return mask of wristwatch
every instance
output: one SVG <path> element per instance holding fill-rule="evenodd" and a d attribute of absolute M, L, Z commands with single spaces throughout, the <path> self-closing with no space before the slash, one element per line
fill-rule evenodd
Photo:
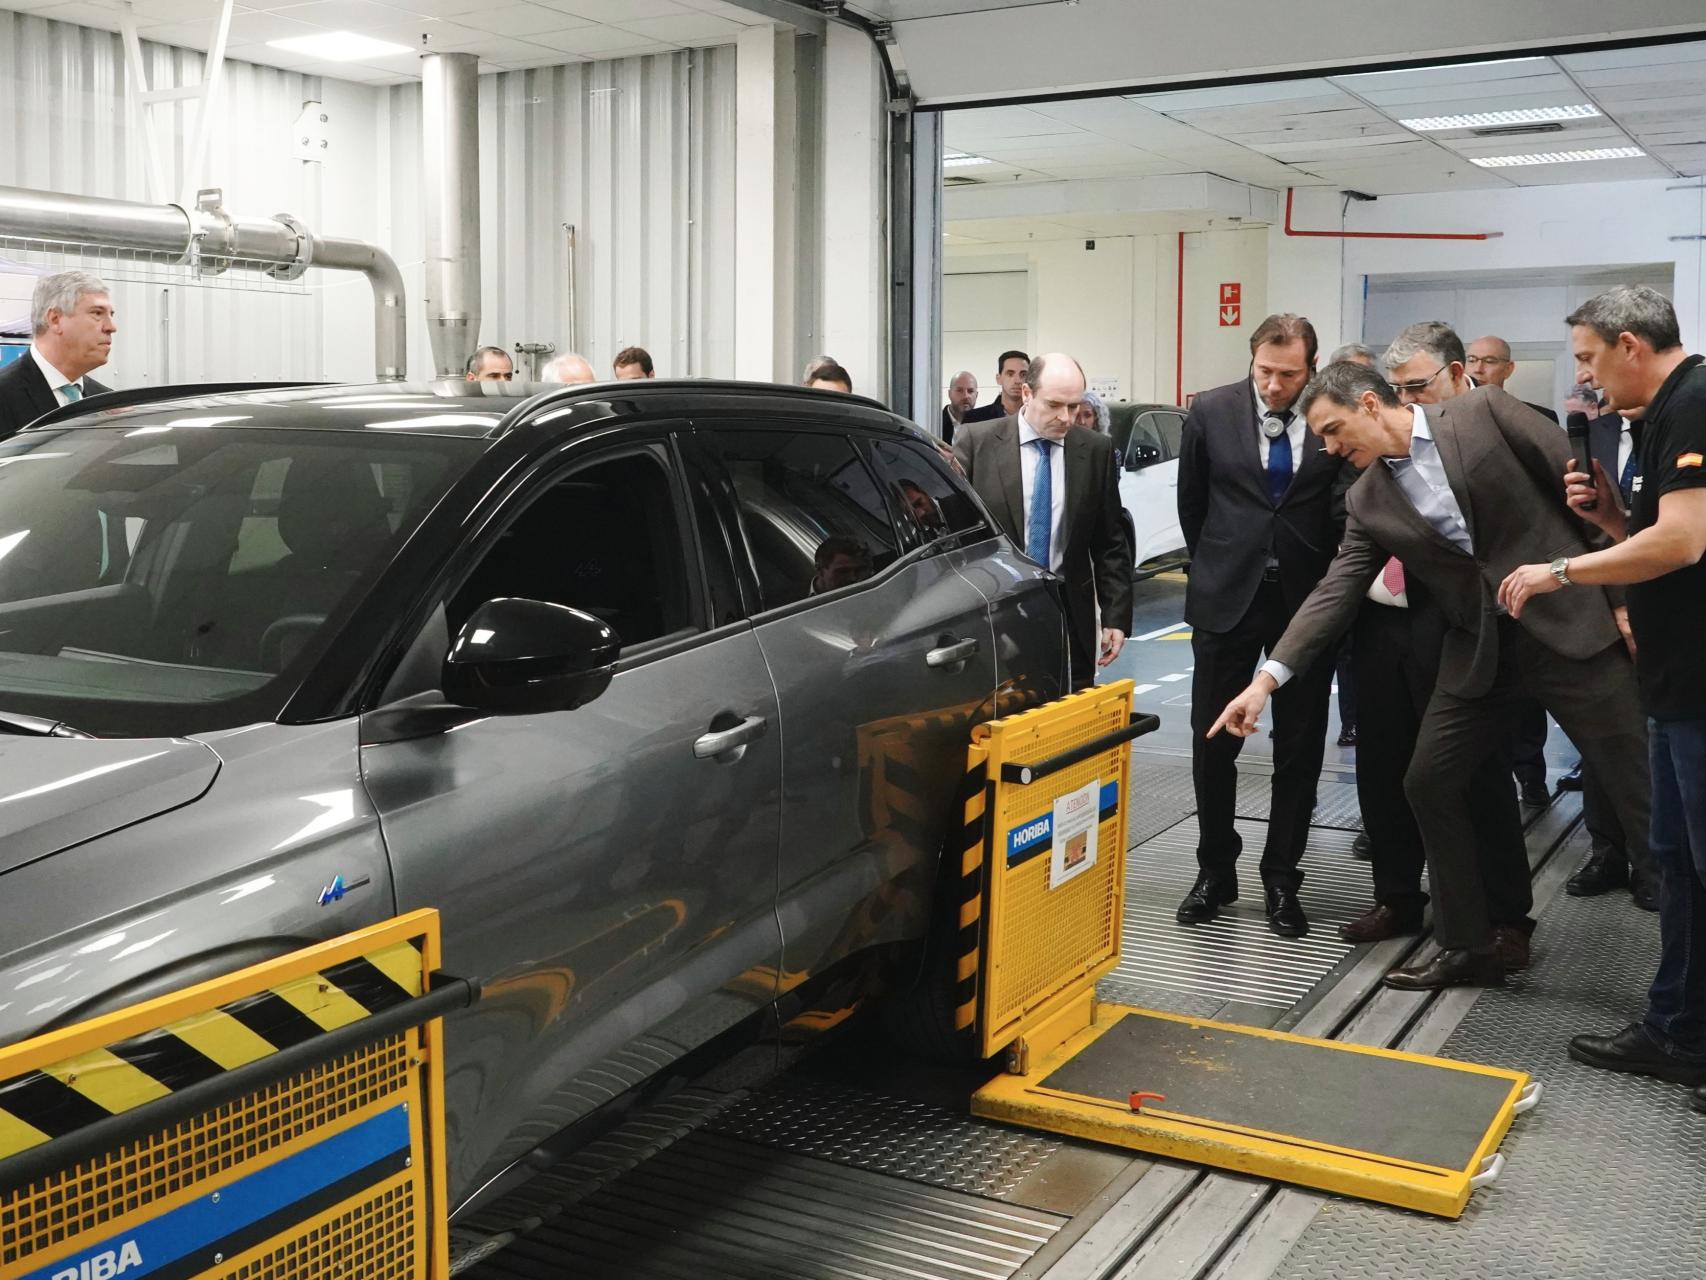
<path fill-rule="evenodd" d="M 1567 573 L 1568 557 L 1558 557 L 1552 561 L 1549 567 L 1551 573 L 1560 585 L 1567 587 L 1574 585 Z"/>

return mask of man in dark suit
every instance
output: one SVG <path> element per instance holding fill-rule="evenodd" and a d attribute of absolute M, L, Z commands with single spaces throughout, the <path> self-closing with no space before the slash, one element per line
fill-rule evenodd
<path fill-rule="evenodd" d="M 1557 717 L 1601 776 L 1624 830 L 1646 831 L 1649 806 L 1646 740 L 1619 600 L 1600 588 L 1580 588 L 1565 605 L 1554 596 L 1536 597 L 1516 620 L 1501 611 L 1494 593 L 1515 566 L 1579 554 L 1604 541 L 1566 506 L 1556 479 L 1569 454 L 1565 435 L 1497 388 L 1480 388 L 1438 406 L 1401 405 L 1395 388 L 1371 371 L 1349 363 L 1329 367 L 1306 388 L 1299 405 L 1326 450 L 1366 469 L 1348 492 L 1346 536 L 1331 568 L 1300 610 L 1249 688 L 1229 703 L 1211 731 L 1250 735 L 1270 693 L 1331 649 L 1389 558 L 1400 559 L 1407 579 L 1425 584 L 1446 619 L 1437 687 L 1426 709 L 1405 785 L 1425 846 L 1440 954 L 1426 964 L 1392 971 L 1385 982 L 1402 990 L 1502 983 L 1505 973 L 1494 923 L 1527 895 L 1527 867 L 1478 859 L 1470 787 L 1492 752 L 1514 695 L 1534 695 Z"/>
<path fill-rule="evenodd" d="M 1195 663 L 1192 682 L 1193 778 L 1198 814 L 1198 878 L 1175 915 L 1182 925 L 1207 922 L 1238 895 L 1236 863 L 1243 846 L 1235 827 L 1238 739 L 1206 736 L 1216 713 L 1248 681 L 1262 653 L 1270 649 L 1331 562 L 1342 524 L 1341 463 L 1323 451 L 1291 407 L 1314 369 L 1318 338 L 1307 319 L 1283 313 L 1265 318 L 1251 336 L 1251 376 L 1196 396 L 1184 424 L 1177 486 L 1180 521 L 1191 559 L 1185 607 Z M 1277 702 L 1270 815 L 1260 868 L 1270 929 L 1284 936 L 1302 936 L 1309 924 L 1296 895 L 1302 879 L 1299 871 L 1323 756 L 1334 654 L 1325 654 Z"/>
<path fill-rule="evenodd" d="M 1006 534 L 1032 558 L 1065 578 L 1074 689 L 1094 684 L 1096 667 L 1115 660 L 1131 627 L 1133 565 L 1120 518 L 1121 507 L 1111 439 L 1098 433 L 1072 429 L 1073 416 L 1086 390 L 1086 378 L 1076 361 L 1063 354 L 1046 354 L 1031 362 L 1022 385 L 1023 400 L 1018 415 L 961 426 L 953 450 L 966 476 Z"/>
<path fill-rule="evenodd" d="M 1467 347 L 1464 361 L 1465 371 L 1469 375 L 1470 387 L 1489 385 L 1503 388 L 1516 369 L 1509 343 L 1496 335 L 1488 335 L 1477 339 Z M 1559 425 L 1559 417 L 1555 410 L 1532 402 L 1522 402 Z"/>
<path fill-rule="evenodd" d="M 998 360 L 997 380 L 1001 393 L 987 405 L 973 409 L 962 417 L 962 425 L 977 422 L 990 421 L 1017 415 L 1023 402 L 1023 387 L 1031 361 L 1024 351 L 1010 350 L 1002 353 Z"/>
<path fill-rule="evenodd" d="M 28 351 L 0 372 L 0 441 L 57 407 L 110 389 L 87 375 L 107 362 L 116 323 L 108 287 L 98 277 L 83 271 L 66 271 L 40 278 L 33 292 L 31 313 L 33 338 Z"/>
<path fill-rule="evenodd" d="M 948 389 L 949 401 L 942 409 L 941 440 L 951 446 L 956 431 L 973 409 L 978 388 L 976 376 L 969 371 L 961 371 L 951 379 Z"/>

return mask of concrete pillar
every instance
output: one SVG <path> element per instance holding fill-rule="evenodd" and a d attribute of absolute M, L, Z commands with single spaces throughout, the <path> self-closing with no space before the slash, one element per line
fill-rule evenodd
<path fill-rule="evenodd" d="M 823 109 L 821 315 L 822 352 L 835 356 L 854 378 L 856 391 L 882 399 L 887 392 L 889 351 L 885 282 L 885 93 L 874 47 L 866 34 L 840 23 L 830 23 L 825 37 Z M 904 414 L 909 406 L 893 406 Z"/>
<path fill-rule="evenodd" d="M 800 372 L 794 341 L 795 323 L 797 103 L 795 73 L 795 33 L 789 27 L 749 27 L 737 38 L 735 230 L 735 377 L 745 380 L 796 382 Z"/>

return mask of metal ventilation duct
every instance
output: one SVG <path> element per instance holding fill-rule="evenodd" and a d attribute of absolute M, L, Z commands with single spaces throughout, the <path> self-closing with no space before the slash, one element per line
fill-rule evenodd
<path fill-rule="evenodd" d="M 459 376 L 478 341 L 481 296 L 478 98 L 478 56 L 465 53 L 432 53 L 423 58 L 423 195 L 425 203 L 425 297 L 428 329 L 437 377 Z"/>
<path fill-rule="evenodd" d="M 156 205 L 0 186 L 0 237 L 40 240 L 80 248 L 107 249 L 168 255 L 206 275 L 218 274 L 234 263 L 260 267 L 281 281 L 297 279 L 309 266 L 359 272 L 368 278 L 375 297 L 375 376 L 382 381 L 402 381 L 406 374 L 405 287 L 395 262 L 383 250 L 361 241 L 316 236 L 293 217 L 251 218 L 228 214 L 221 206 L 218 190 L 203 191 L 196 207 Z"/>

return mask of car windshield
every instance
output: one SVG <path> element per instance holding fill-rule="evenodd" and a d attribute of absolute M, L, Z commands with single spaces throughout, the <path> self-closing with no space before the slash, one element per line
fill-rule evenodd
<path fill-rule="evenodd" d="M 133 425 L 27 432 L 0 444 L 0 713 L 44 717 L 96 735 L 149 736 L 224 728 L 275 718 L 304 671 L 430 506 L 480 451 L 473 441 L 376 433 L 183 425 Z"/>

